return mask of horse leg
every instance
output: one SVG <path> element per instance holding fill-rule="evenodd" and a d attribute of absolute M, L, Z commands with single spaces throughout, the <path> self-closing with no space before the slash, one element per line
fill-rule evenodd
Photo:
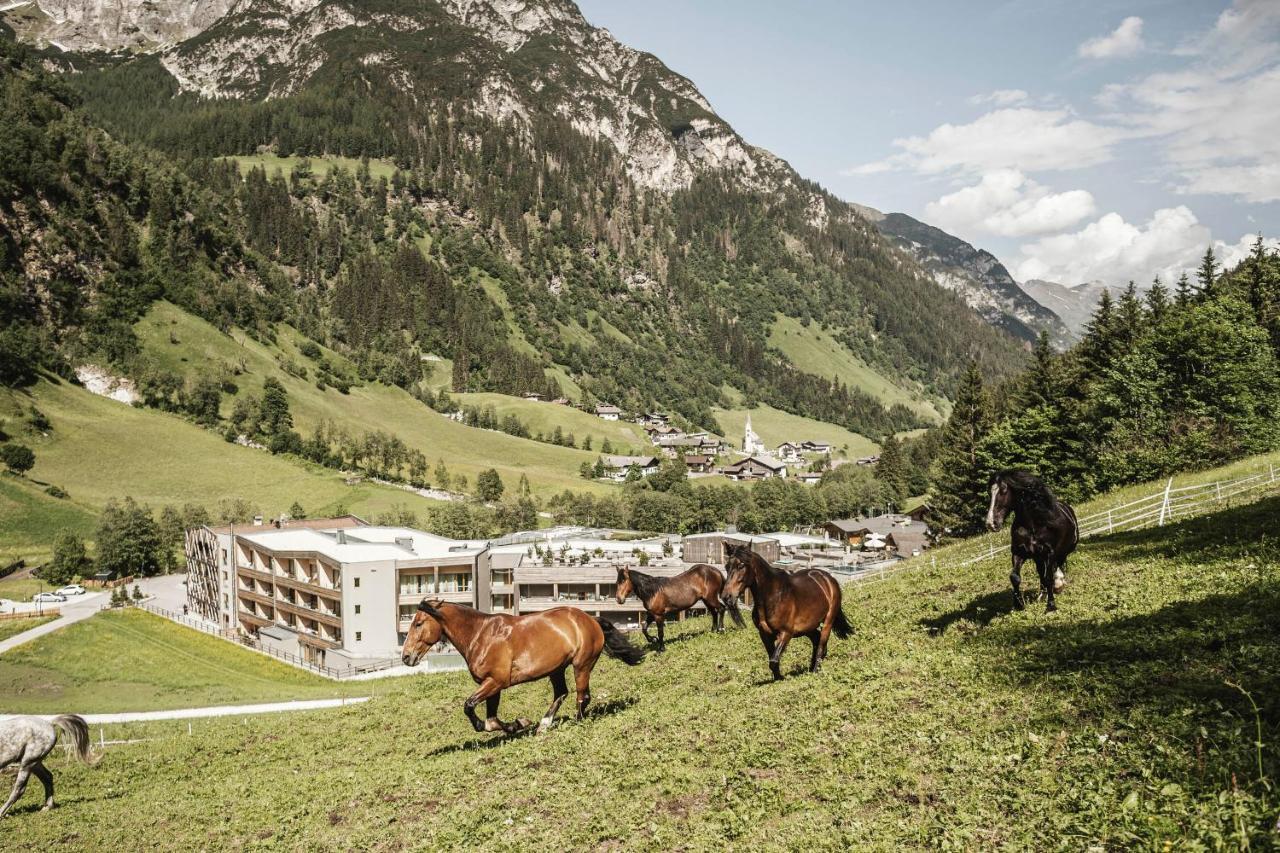
<path fill-rule="evenodd" d="M 646 611 L 644 623 L 641 629 L 643 635 L 647 643 L 652 644 L 654 643 L 653 637 L 649 633 L 649 629 L 654 621 L 654 617 L 652 613 Z"/>
<path fill-rule="evenodd" d="M 553 689 L 553 700 L 548 710 L 540 722 L 537 732 L 541 734 L 550 728 L 553 723 L 555 715 L 568 693 L 566 681 L 566 669 L 554 670 L 549 676 Z"/>
<path fill-rule="evenodd" d="M 32 769 L 36 776 L 41 782 L 44 788 L 45 794 L 45 802 L 42 807 L 42 811 L 48 811 L 54 807 L 54 793 L 53 778 L 51 773 L 43 764 L 41 760 L 34 764 Z"/>
<path fill-rule="evenodd" d="M 1021 589 L 1021 569 L 1025 558 L 1017 555 L 1012 556 L 1012 570 L 1010 576 L 1010 580 L 1014 595 L 1014 600 L 1016 609 L 1021 610 L 1025 608 L 1025 604 Z"/>
<path fill-rule="evenodd" d="M 8 800 L 0 810 L 0 819 L 4 816 L 15 802 L 23 795 L 31 772 L 31 768 L 25 764 L 20 765 L 14 787 Z"/>
<path fill-rule="evenodd" d="M 665 650 L 664 629 L 666 614 L 664 613 L 655 618 L 657 626 L 657 651 L 661 652 Z"/>
<path fill-rule="evenodd" d="M 523 719 L 509 723 L 502 722 L 498 715 L 498 711 L 500 700 L 500 692 L 486 699 L 486 718 L 484 724 L 484 731 L 488 732 L 501 731 L 508 734 L 513 733 L 529 725 L 530 721 Z"/>
<path fill-rule="evenodd" d="M 1047 596 L 1046 612 L 1053 612 L 1057 610 L 1055 599 L 1055 575 L 1057 570 L 1056 563 L 1053 558 L 1047 558 L 1045 562 L 1045 569 L 1042 584 Z"/>
<path fill-rule="evenodd" d="M 824 638 L 821 630 L 815 630 L 807 635 L 812 645 L 810 672 L 815 673 L 819 671 L 822 658 L 824 655 Z"/>
<path fill-rule="evenodd" d="M 722 607 L 718 607 L 711 596 L 707 596 L 702 599 L 703 604 L 707 609 L 712 621 L 712 629 L 713 633 L 723 633 L 724 629 L 723 625 L 724 611 Z"/>
<path fill-rule="evenodd" d="M 777 635 L 774 644 L 774 648 L 770 657 L 770 668 L 775 680 L 782 680 L 783 677 L 780 669 L 780 662 L 792 635 L 786 631 L 780 631 Z"/>
<path fill-rule="evenodd" d="M 491 696 L 495 700 L 492 706 L 491 716 L 496 720 L 497 696 L 502 688 L 494 678 L 490 677 L 483 680 L 478 689 L 464 702 L 464 712 L 476 732 L 492 731 L 497 729 L 486 728 L 486 723 L 481 721 L 475 712 L 475 708 L 480 702 L 489 700 Z M 486 703 L 486 709 L 490 710 L 490 706 Z"/>
<path fill-rule="evenodd" d="M 594 659 L 579 664 L 575 662 L 574 666 L 577 706 L 577 719 L 582 721 L 585 717 L 585 712 L 591 698 L 589 685 L 591 673 L 595 663 Z"/>

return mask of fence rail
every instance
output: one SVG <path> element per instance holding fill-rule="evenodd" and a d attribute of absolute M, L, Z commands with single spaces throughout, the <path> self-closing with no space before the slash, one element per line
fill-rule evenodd
<path fill-rule="evenodd" d="M 1280 491 L 1280 474 L 1273 464 L 1263 470 L 1231 479 L 1174 488 L 1170 477 L 1163 489 L 1110 508 L 1091 513 L 1078 519 L 1081 539 L 1104 534 L 1135 531 L 1201 515 L 1229 506 L 1233 499 L 1246 495 L 1256 497 L 1271 490 Z M 903 571 L 927 565 L 936 568 L 958 568 L 991 559 L 1010 550 L 1009 543 L 996 544 L 993 534 L 982 546 L 964 549 L 964 553 L 940 562 L 933 556 L 927 563 L 923 556 L 901 561 L 896 564 L 852 578 L 850 583 L 865 583 L 879 581 Z"/>

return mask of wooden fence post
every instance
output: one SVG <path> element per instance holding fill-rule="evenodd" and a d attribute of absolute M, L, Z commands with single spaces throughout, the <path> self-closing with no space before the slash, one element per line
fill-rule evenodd
<path fill-rule="evenodd" d="M 1109 509 L 1107 512 L 1108 524 L 1108 533 L 1113 533 L 1113 517 L 1112 510 Z"/>

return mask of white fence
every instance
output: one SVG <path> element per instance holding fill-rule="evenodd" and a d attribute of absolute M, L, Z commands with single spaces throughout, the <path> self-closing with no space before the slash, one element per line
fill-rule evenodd
<path fill-rule="evenodd" d="M 1078 518 L 1081 538 L 1160 526 L 1174 521 L 1193 517 L 1230 506 L 1233 500 L 1246 495 L 1252 501 L 1271 491 L 1280 491 L 1280 475 L 1274 465 L 1268 465 L 1265 469 L 1236 478 L 1174 488 L 1170 477 L 1163 489 L 1119 505 Z M 961 547 L 961 552 L 948 556 L 940 562 L 935 555 L 917 557 L 902 561 L 893 566 L 851 579 L 854 584 L 881 580 L 902 571 L 927 565 L 933 567 L 956 568 L 988 560 L 1011 549 L 1005 536 L 1003 544 L 998 544 L 994 534 L 982 538 L 982 545 Z"/>

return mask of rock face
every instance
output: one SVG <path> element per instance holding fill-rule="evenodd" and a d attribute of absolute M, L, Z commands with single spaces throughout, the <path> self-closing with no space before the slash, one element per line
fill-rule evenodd
<path fill-rule="evenodd" d="M 1089 282 L 1070 287 L 1059 283 L 1033 279 L 1022 284 L 1024 290 L 1040 304 L 1057 314 L 1076 337 L 1081 336 L 1103 292 L 1110 289 L 1113 296 L 1118 296 L 1120 289 L 1108 286 L 1100 282 Z"/>
<path fill-rule="evenodd" d="M 870 208 L 859 206 L 859 211 L 921 264 L 939 285 L 956 292 L 988 322 L 1025 341 L 1034 342 L 1042 330 L 1049 332 L 1051 344 L 1062 350 L 1072 342 L 1075 330 L 1058 315 L 1052 306 L 1029 296 L 993 255 L 937 228 L 900 213 L 883 214 Z"/>
<path fill-rule="evenodd" d="M 183 2 L 157 2 L 153 0 L 35 0 L 34 4 L 48 21 L 39 34 L 39 40 L 69 50 L 148 50 L 180 41 L 202 32 L 229 11 L 234 0 L 187 0 Z"/>

